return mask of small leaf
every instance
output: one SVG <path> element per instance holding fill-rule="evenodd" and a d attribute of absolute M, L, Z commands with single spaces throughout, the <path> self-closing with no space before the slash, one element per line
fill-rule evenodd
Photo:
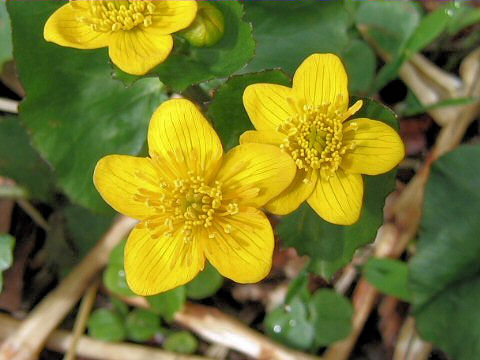
<path fill-rule="evenodd" d="M 246 74 L 232 77 L 220 87 L 209 107 L 208 112 L 208 116 L 212 119 L 214 127 L 218 131 L 227 151 L 238 144 L 239 136 L 245 131 L 253 129 L 253 126 L 249 119 L 244 107 L 242 98 L 245 88 L 249 85 L 257 83 L 270 83 L 290 86 L 291 81 L 289 77 L 279 70 L 270 70 L 262 72 Z"/>
<path fill-rule="evenodd" d="M 352 323 L 353 309 L 352 305 L 348 299 L 332 290 L 328 289 L 319 289 L 312 297 L 308 305 L 311 317 L 315 330 L 315 345 L 319 347 L 328 345 L 344 338 L 350 334 L 352 327 Z"/>
<path fill-rule="evenodd" d="M 133 309 L 128 315 L 125 322 L 126 330 L 129 339 L 138 342 L 143 342 L 148 340 L 152 338 L 160 329 L 160 317 L 156 314 L 150 311 L 143 309 Z"/>
<path fill-rule="evenodd" d="M 269 337 L 286 345 L 297 349 L 304 350 L 309 349 L 313 343 L 315 335 L 315 330 L 312 324 L 307 319 L 307 309 L 305 303 L 298 297 L 292 299 L 289 304 L 283 305 L 269 313 L 267 315 L 264 320 L 264 324 L 265 330 Z"/>
<path fill-rule="evenodd" d="M 132 296 L 136 295 L 130 290 L 126 281 L 126 276 L 124 268 L 124 248 L 126 243 L 126 239 L 118 245 L 114 248 L 115 249 L 111 252 L 108 265 L 103 274 L 103 282 L 107 289 L 113 293 L 122 296 Z"/>
<path fill-rule="evenodd" d="M 172 290 L 153 296 L 147 297 L 147 300 L 151 306 L 153 311 L 158 314 L 162 316 L 165 320 L 170 322 L 173 320 L 175 313 L 183 309 L 184 305 L 186 301 L 186 291 L 185 286 L 181 286 Z"/>
<path fill-rule="evenodd" d="M 88 333 L 93 337 L 99 340 L 108 341 L 123 341 L 126 337 L 126 332 L 124 324 L 122 319 L 120 315 L 113 311 L 106 309 L 102 308 L 97 310 L 92 313 L 88 321 Z"/>
<path fill-rule="evenodd" d="M 199 345 L 198 341 L 190 332 L 186 331 L 180 331 L 172 334 L 166 339 L 163 345 L 165 349 L 173 352 L 187 354 L 192 354 L 196 352 Z"/>
<path fill-rule="evenodd" d="M 407 264 L 401 261 L 391 259 L 371 258 L 369 260 L 363 269 L 363 274 L 370 283 L 383 293 L 393 296 L 405 301 L 411 301 L 411 294 L 408 285 L 408 269 Z"/>
<path fill-rule="evenodd" d="M 198 300 L 204 299 L 209 297 L 215 294 L 222 286 L 224 279 L 222 275 L 209 263 L 208 263 L 204 270 L 192 281 L 185 286 L 186 290 L 186 296 L 191 299 Z"/>
<path fill-rule="evenodd" d="M 2 272 L 7 269 L 12 265 L 13 261 L 13 252 L 15 244 L 15 238 L 8 234 L 0 234 L 0 292 L 2 291 L 3 285 L 3 276 Z"/>

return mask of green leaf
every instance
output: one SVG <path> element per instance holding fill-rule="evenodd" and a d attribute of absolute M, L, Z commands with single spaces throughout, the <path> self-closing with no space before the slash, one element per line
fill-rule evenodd
<path fill-rule="evenodd" d="M 54 168 L 58 180 L 58 184 L 73 201 L 90 209 L 107 211 L 108 207 L 94 188 L 92 180 L 93 171 L 97 161 L 106 154 L 136 154 L 141 150 L 146 138 L 147 124 L 155 108 L 166 98 L 160 82 L 154 79 L 146 79 L 126 88 L 119 82 L 111 78 L 111 70 L 106 49 L 94 50 L 80 50 L 63 47 L 47 42 L 43 39 L 43 27 L 48 17 L 65 2 L 57 1 L 40 1 L 32 2 L 12 1 L 7 3 L 13 29 L 13 41 L 16 64 L 27 95 L 20 108 L 20 117 L 32 136 L 33 144 Z"/>
<path fill-rule="evenodd" d="M 236 1 L 209 1 L 223 13 L 225 21 L 225 31 L 222 39 L 215 46 L 199 48 L 190 45 L 183 39 L 176 37 L 174 50 L 165 62 L 154 69 L 148 76 L 158 76 L 162 82 L 177 92 L 185 90 L 188 86 L 219 77 L 227 77 L 244 66 L 254 56 L 255 44 L 252 35 L 251 25 L 243 20 L 243 5 Z M 122 75 L 120 70 L 116 69 L 115 74 L 125 80 L 126 76 Z M 137 78 L 132 76 L 128 76 L 130 81 Z"/>
<path fill-rule="evenodd" d="M 363 269 L 363 276 L 381 292 L 398 298 L 405 301 L 411 301 L 411 293 L 408 286 L 408 267 L 406 263 L 398 260 L 383 258 L 370 258 L 369 260 Z"/>
<path fill-rule="evenodd" d="M 273 339 L 293 348 L 304 350 L 309 349 L 312 345 L 314 340 L 315 332 L 313 325 L 307 320 L 307 309 L 305 304 L 300 298 L 295 297 L 287 304 L 281 306 L 269 313 L 267 315 L 264 320 L 264 325 L 267 335 Z"/>
<path fill-rule="evenodd" d="M 374 93 L 384 87 L 387 83 L 395 78 L 402 64 L 405 59 L 403 53 L 408 40 L 420 24 L 421 16 L 417 6 L 409 2 L 395 2 L 369 1 L 361 3 L 358 7 L 355 19 L 357 28 L 364 30 L 368 37 L 372 41 L 384 51 L 394 58 L 393 60 L 385 65 L 378 73 L 372 85 L 371 93 Z"/>
<path fill-rule="evenodd" d="M 246 18 L 253 23 L 254 36 L 257 41 L 257 46 L 255 57 L 243 71 L 248 72 L 255 72 L 280 67 L 292 75 L 304 59 L 313 53 L 336 52 L 348 45 L 349 41 L 347 34 L 347 29 L 351 23 L 349 15 L 341 2 L 316 2 L 307 6 L 293 8 L 288 2 L 275 2 L 266 6 L 261 2 L 251 1 L 245 3 Z"/>
<path fill-rule="evenodd" d="M 125 326 L 128 338 L 134 341 L 139 342 L 143 342 L 148 340 L 152 338 L 160 329 L 160 317 L 156 314 L 150 311 L 143 309 L 135 309 L 130 312 L 126 318 Z"/>
<path fill-rule="evenodd" d="M 185 286 L 181 286 L 172 290 L 153 296 L 147 297 L 147 300 L 151 306 L 153 311 L 158 314 L 162 316 L 166 321 L 171 322 L 178 311 L 182 310 L 186 301 L 186 291 Z"/>
<path fill-rule="evenodd" d="M 419 331 L 423 338 L 434 343 L 454 359 L 465 360 L 480 358 L 480 344 L 477 339 L 480 332 L 480 310 L 478 306 L 480 299 L 480 243 L 478 239 L 480 224 L 478 217 L 480 210 L 480 177 L 480 164 L 478 160 L 480 156 L 480 146 L 464 145 L 443 156 L 433 164 L 426 190 L 423 213 L 417 251 L 410 264 L 410 279 L 409 284 L 413 295 L 414 313 Z"/>
<path fill-rule="evenodd" d="M 288 304 L 295 298 L 302 300 L 305 304 L 309 301 L 311 296 L 310 292 L 308 288 L 309 282 L 309 275 L 307 271 L 303 271 L 289 284 L 289 288 L 285 298 L 285 303 Z"/>
<path fill-rule="evenodd" d="M 303 60 L 313 53 L 335 53 L 341 56 L 345 62 L 349 76 L 349 85 L 352 92 L 365 92 L 373 78 L 375 71 L 375 55 L 370 46 L 358 38 L 358 33 L 347 33 L 353 22 L 344 2 L 330 1 L 303 1 L 288 1 L 262 1 L 253 1 L 245 2 L 246 18 L 253 23 L 254 36 L 257 41 L 257 47 L 254 59 L 241 71 L 245 73 L 262 71 L 266 69 L 281 68 L 292 75 Z"/>
<path fill-rule="evenodd" d="M 124 248 L 126 243 L 126 239 L 118 245 L 114 248 L 115 249 L 111 252 L 108 265 L 103 274 L 103 282 L 107 289 L 113 293 L 122 296 L 132 296 L 136 295 L 130 290 L 126 281 L 126 276 L 124 268 Z"/>
<path fill-rule="evenodd" d="M 1 73 L 4 63 L 12 59 L 13 58 L 12 49 L 11 31 L 10 26 L 10 20 L 6 8 L 5 2 L 0 1 L 0 73 Z"/>
<path fill-rule="evenodd" d="M 421 15 L 418 7 L 410 2 L 372 1 L 361 2 L 358 8 L 355 18 L 356 26 L 366 31 L 368 36 L 380 47 L 391 55 L 397 54 L 403 47 L 420 23 L 421 19 Z"/>
<path fill-rule="evenodd" d="M 348 73 L 349 84 L 350 92 L 355 94 L 364 93 L 368 90 L 375 76 L 376 65 L 376 55 L 372 48 L 364 41 L 356 39 L 351 39 L 348 44 L 344 47 L 340 53 L 341 58 L 345 63 Z"/>
<path fill-rule="evenodd" d="M 222 286 L 224 279 L 222 275 L 208 262 L 205 269 L 192 281 L 185 286 L 186 290 L 186 296 L 191 299 L 198 300 L 204 299 L 209 297 L 215 294 Z"/>
<path fill-rule="evenodd" d="M 352 327 L 352 323 L 353 309 L 352 305 L 348 299 L 332 290 L 328 289 L 319 289 L 312 297 L 308 305 L 311 319 L 315 329 L 315 345 L 318 347 L 325 346 L 342 339 L 350 334 Z"/>
<path fill-rule="evenodd" d="M 113 311 L 103 308 L 93 311 L 88 321 L 88 331 L 89 335 L 99 340 L 108 341 L 123 341 L 126 337 L 126 331 L 123 320 L 120 315 Z"/>
<path fill-rule="evenodd" d="M 312 260 L 311 269 L 326 278 L 330 278 L 337 271 L 345 265 L 350 262 L 356 249 L 373 241 L 376 235 L 377 230 L 383 222 L 383 209 L 385 197 L 395 188 L 395 177 L 396 171 L 392 170 L 388 173 L 377 176 L 364 176 L 365 184 L 365 202 L 361 218 L 356 224 L 349 226 L 334 225 L 322 220 L 306 203 L 291 215 L 283 217 L 280 224 L 277 228 L 278 233 L 287 246 L 295 247 L 300 254 L 310 256 Z M 359 118 L 364 117 L 382 121 L 398 130 L 398 124 L 395 114 L 384 106 L 373 100 L 364 98 L 364 107 L 354 116 Z M 353 102 L 359 98 L 353 98 Z"/>
<path fill-rule="evenodd" d="M 174 333 L 168 337 L 165 341 L 163 345 L 165 349 L 173 352 L 187 354 L 192 354 L 196 352 L 198 348 L 199 344 L 197 339 L 190 332 L 186 331 L 180 331 Z"/>
<path fill-rule="evenodd" d="M 447 31 L 449 35 L 453 35 L 457 33 L 467 27 L 475 24 L 480 22 L 480 9 L 471 6 L 471 5 L 461 2 L 455 2 L 455 6 L 451 10 L 452 18 L 449 24 L 448 23 Z"/>
<path fill-rule="evenodd" d="M 232 77 L 220 87 L 209 107 L 207 115 L 212 119 L 215 128 L 223 141 L 225 149 L 228 150 L 237 145 L 239 137 L 244 131 L 254 129 L 244 108 L 242 99 L 244 90 L 248 85 L 259 83 L 271 83 L 285 85 L 290 85 L 291 79 L 280 70 L 270 70 L 267 71 L 236 76 Z"/>
<path fill-rule="evenodd" d="M 20 123 L 17 117 L 9 116 L 11 117 L 0 117 L 0 174 L 13 179 L 19 184 L 26 189 L 32 198 L 47 202 L 51 198 L 54 188 L 53 181 L 53 175 L 49 167 L 32 147 L 27 133 Z"/>
<path fill-rule="evenodd" d="M 15 244 L 15 238 L 8 234 L 0 234 L 0 292 L 2 291 L 3 285 L 3 276 L 2 272 L 7 269 L 12 265 L 13 261 L 13 252 Z"/>

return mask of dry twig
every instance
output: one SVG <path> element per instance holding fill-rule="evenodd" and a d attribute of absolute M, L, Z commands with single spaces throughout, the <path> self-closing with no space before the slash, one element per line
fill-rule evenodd
<path fill-rule="evenodd" d="M 177 354 L 158 349 L 151 347 L 126 343 L 112 343 L 99 341 L 87 336 L 81 336 L 78 341 L 77 351 L 78 355 L 86 358 L 102 360 L 148 360 L 152 359 L 165 360 L 206 360 L 206 358 L 198 356 Z M 59 330 L 55 330 L 47 337 L 46 347 L 57 352 L 66 352 L 71 346 L 73 339 L 73 335 L 67 331 Z M 6 338 L 9 333 L 16 332 L 22 324 L 8 315 L 0 314 L 0 339 Z"/>
<path fill-rule="evenodd" d="M 62 282 L 58 287 L 42 300 L 21 324 L 16 331 L 7 338 L 0 348 L 0 360 L 31 360 L 37 357 L 50 333 L 56 328 L 77 302 L 92 279 L 107 262 L 111 251 L 128 233 L 137 221 L 126 217 L 120 217 L 112 226 L 102 239 Z"/>

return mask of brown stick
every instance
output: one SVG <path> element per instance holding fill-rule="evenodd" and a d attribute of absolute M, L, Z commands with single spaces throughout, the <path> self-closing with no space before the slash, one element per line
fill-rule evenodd
<path fill-rule="evenodd" d="M 295 351 L 276 343 L 265 336 L 250 328 L 238 320 L 212 307 L 187 302 L 183 310 L 179 312 L 175 315 L 175 321 L 179 324 L 193 331 L 200 337 L 207 341 L 223 345 L 256 359 L 269 360 L 320 360 L 322 358 Z M 149 308 L 150 306 L 146 299 L 141 297 L 131 297 L 122 299 L 132 306 L 145 308 Z"/>
<path fill-rule="evenodd" d="M 31 360 L 36 359 L 50 333 L 56 328 L 77 302 L 96 273 L 107 263 L 110 252 L 128 233 L 137 221 L 126 217 L 120 217 L 99 242 L 62 282 L 58 287 L 42 300 L 21 324 L 17 330 L 6 339 L 0 348 L 0 360 Z"/>
<path fill-rule="evenodd" d="M 148 359 L 171 360 L 207 360 L 203 357 L 178 354 L 169 352 L 151 347 L 125 343 L 112 343 L 99 341 L 87 336 L 81 336 L 78 341 L 77 352 L 79 356 L 92 359 L 107 360 L 144 360 Z M 69 332 L 61 330 L 54 330 L 48 337 L 46 343 L 46 347 L 52 350 L 63 353 L 69 349 L 73 340 L 73 335 Z M 11 317 L 4 314 L 0 314 L 0 340 L 8 337 L 10 333 L 15 332 L 20 328 L 21 322 Z"/>
<path fill-rule="evenodd" d="M 394 354 L 393 360 L 427 360 L 432 349 L 432 344 L 424 341 L 420 338 L 415 328 L 415 321 L 413 317 L 408 317 L 404 323 L 400 332 Z"/>

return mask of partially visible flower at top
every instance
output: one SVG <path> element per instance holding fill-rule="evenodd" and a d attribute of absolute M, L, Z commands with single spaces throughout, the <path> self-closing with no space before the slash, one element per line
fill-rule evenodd
<path fill-rule="evenodd" d="M 240 138 L 241 143 L 264 143 L 276 145 L 293 158 L 297 166 L 297 173 L 291 185 L 284 192 L 267 204 L 266 209 L 275 214 L 283 215 L 294 211 L 304 200 L 324 219 L 334 224 L 347 225 L 353 224 L 359 219 L 363 201 L 364 184 L 361 174 L 375 175 L 387 172 L 397 165 L 404 157 L 405 150 L 402 140 L 394 129 L 382 122 L 366 118 L 356 118 L 349 120 L 364 104 L 361 100 L 349 107 L 349 97 L 347 85 L 347 74 L 339 58 L 332 54 L 315 54 L 308 57 L 295 72 L 292 88 L 273 84 L 255 84 L 247 87 L 243 97 L 244 105 L 251 120 L 257 131 L 246 131 Z"/>
<path fill-rule="evenodd" d="M 197 15 L 195 19 L 191 25 L 180 33 L 191 45 L 198 47 L 207 47 L 212 46 L 218 42 L 222 38 L 225 31 L 225 27 L 223 14 L 216 6 L 211 4 L 207 1 L 199 1 Z"/>
<path fill-rule="evenodd" d="M 164 61 L 170 53 L 173 47 L 173 39 L 171 34 L 189 26 L 196 16 L 197 4 L 195 0 L 164 0 L 160 1 L 138 0 L 70 0 L 70 2 L 61 7 L 51 15 L 45 25 L 44 36 L 46 40 L 63 46 L 81 49 L 93 49 L 105 47 L 109 47 L 109 55 L 113 63 L 125 72 L 136 75 L 143 75 Z"/>
<path fill-rule="evenodd" d="M 103 198 L 116 210 L 141 221 L 129 236 L 125 249 L 125 267 L 127 283 L 134 292 L 141 295 L 149 295 L 166 291 L 186 283 L 195 277 L 204 267 L 205 257 L 224 276 L 241 283 L 258 282 L 270 272 L 274 242 L 273 231 L 268 219 L 259 208 L 283 191 L 291 182 L 295 174 L 295 164 L 290 157 L 275 146 L 262 144 L 247 144 L 237 146 L 224 155 L 221 143 L 214 130 L 192 102 L 182 99 L 175 99 L 164 102 L 153 115 L 148 132 L 149 157 L 144 158 L 122 155 L 108 155 L 99 161 L 94 172 L 94 183 Z"/>

